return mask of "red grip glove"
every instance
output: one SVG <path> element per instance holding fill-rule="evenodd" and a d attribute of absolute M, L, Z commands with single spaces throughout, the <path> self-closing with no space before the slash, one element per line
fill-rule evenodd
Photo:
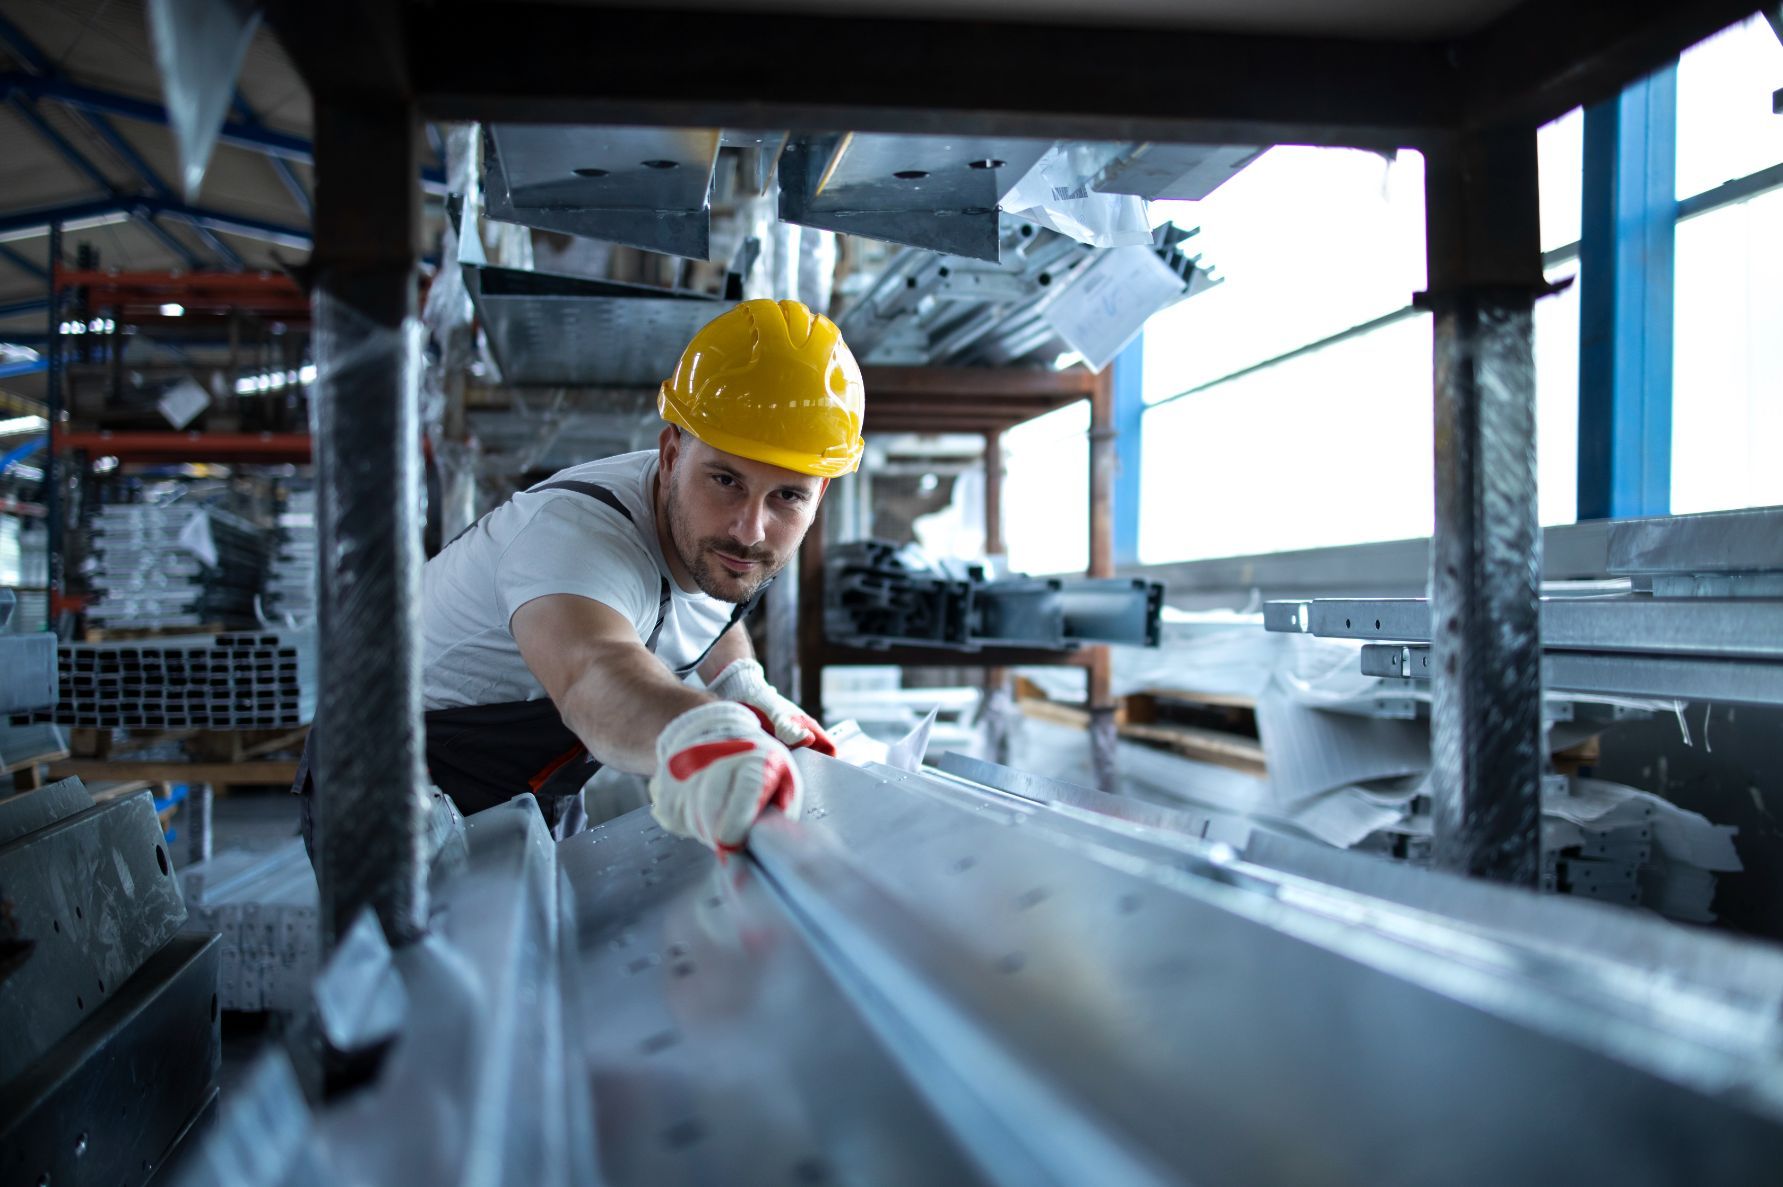
<path fill-rule="evenodd" d="M 807 747 L 832 758 L 837 752 L 834 742 L 817 721 L 777 691 L 766 680 L 760 664 L 752 659 L 740 659 L 728 665 L 708 686 L 708 690 L 724 700 L 737 702 L 753 711 L 764 729 L 790 748 Z"/>
<path fill-rule="evenodd" d="M 718 851 L 738 849 L 758 816 L 771 806 L 796 819 L 802 811 L 803 788 L 786 746 L 759 729 L 755 717 L 741 705 L 717 701 L 691 710 L 672 720 L 659 737 L 657 745 L 658 770 L 650 782 L 653 815 L 667 831 L 696 839 Z"/>

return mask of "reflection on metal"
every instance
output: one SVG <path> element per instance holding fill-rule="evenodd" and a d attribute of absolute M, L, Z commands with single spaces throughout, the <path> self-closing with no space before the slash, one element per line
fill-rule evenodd
<path fill-rule="evenodd" d="M 512 385 L 655 386 L 671 373 L 692 335 L 725 308 L 715 299 L 675 294 L 663 290 L 504 269 L 466 267 L 466 282 L 505 383 Z"/>
<path fill-rule="evenodd" d="M 0 886 L 8 903 L 3 927 L 33 946 L 22 966 L 0 981 L 0 1019 L 6 1019 L 7 1041 L 0 1045 L 0 1084 L 12 1081 L 85 1021 L 88 1015 L 129 979 L 143 962 L 178 932 L 187 914 L 148 791 L 61 818 L 0 848 Z"/>
<path fill-rule="evenodd" d="M 1751 659 L 1555 651 L 1543 654 L 1543 685 L 1548 690 L 1722 703 L 1783 705 L 1783 663 Z M 1430 679 L 1430 647 L 1422 644 L 1367 644 L 1362 649 L 1361 672 L 1378 677 Z"/>
<path fill-rule="evenodd" d="M 1755 599 L 1658 599 L 1639 594 L 1600 598 L 1547 597 L 1540 602 L 1541 645 L 1544 649 L 1703 656 L 1707 658 L 1749 657 L 1783 661 L 1783 601 Z M 1331 599 L 1266 602 L 1263 623 L 1268 630 L 1390 642 L 1431 642 L 1431 609 L 1426 599 Z"/>
<path fill-rule="evenodd" d="M 1136 145 L 1109 163 L 1092 183 L 1090 188 L 1103 193 L 1129 194 L 1155 200 L 1201 201 L 1266 150 L 1252 147 L 1154 143 Z"/>
<path fill-rule="evenodd" d="M 493 219 L 619 243 L 679 256 L 707 260 L 710 249 L 710 216 L 708 198 L 721 138 L 719 130 L 592 127 L 498 124 L 485 127 L 485 212 Z"/>
<path fill-rule="evenodd" d="M 95 805 L 76 779 L 0 801 L 0 1055 L 0 1179 L 8 1183 L 145 1183 L 159 1170 L 169 1149 L 214 1095 L 219 1055 L 216 991 L 219 953 L 214 937 L 179 935 L 188 915 L 149 792 Z"/>
<path fill-rule="evenodd" d="M 1292 1181 L 1303 1149 L 1318 1148 L 1322 1180 L 1342 1185 L 1514 1180 L 1532 1160 L 1571 1180 L 1764 1182 L 1783 1146 L 1783 1037 L 1775 950 L 1596 906 L 1390 867 L 1361 856 L 1323 850 L 1317 873 L 1280 871 L 1201 838 L 1192 817 L 953 760 L 954 776 L 851 766 L 800 752 L 808 806 L 799 823 L 773 815 L 756 825 L 748 855 L 720 862 L 636 812 L 552 846 L 529 796 L 466 820 L 466 863 L 435 875 L 433 933 L 396 953 L 367 943 L 363 973 L 398 976 L 408 1005 L 368 1082 L 341 1097 L 307 1103 L 283 1049 L 267 1056 L 207 1138 L 189 1187 L 425 1179 L 500 1183 L 883 1182 L 1015 1183 Z M 1569 1084 L 1569 1110 L 1543 1108 L 1542 1084 Z"/>
<path fill-rule="evenodd" d="M 165 92 L 167 120 L 178 146 L 182 187 L 188 201 L 196 200 L 216 141 L 230 108 L 242 61 L 260 21 L 260 6 L 252 0 L 151 0 L 148 12 L 159 75 Z"/>
<path fill-rule="evenodd" d="M 28 634 L 0 634 L 0 715 L 54 705 L 57 696 L 56 636 L 49 632 L 35 632 Z"/>
<path fill-rule="evenodd" d="M 1620 520 L 1608 524 L 1606 571 L 1613 574 L 1657 574 L 1754 573 L 1783 571 L 1783 508 L 1770 507 L 1684 516 Z"/>
<path fill-rule="evenodd" d="M 794 137 L 781 155 L 780 218 L 790 222 L 996 263 L 1000 257 L 998 202 L 1046 152 L 1052 142 L 1037 140 L 851 133 L 839 135 Z"/>

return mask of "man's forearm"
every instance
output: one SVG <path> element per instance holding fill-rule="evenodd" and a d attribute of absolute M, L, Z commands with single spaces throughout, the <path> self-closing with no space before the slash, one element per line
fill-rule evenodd
<path fill-rule="evenodd" d="M 635 774 L 650 774 L 656 767 L 656 739 L 668 723 L 686 711 L 714 700 L 709 694 L 693 688 L 674 677 L 656 657 L 633 643 L 590 646 L 591 653 L 582 673 L 558 701 L 560 716 L 600 762 Z"/>
<path fill-rule="evenodd" d="M 753 648 L 747 631 L 740 622 L 731 626 L 717 641 L 699 666 L 698 673 L 703 681 L 709 684 L 727 667 L 736 660 L 754 658 Z"/>

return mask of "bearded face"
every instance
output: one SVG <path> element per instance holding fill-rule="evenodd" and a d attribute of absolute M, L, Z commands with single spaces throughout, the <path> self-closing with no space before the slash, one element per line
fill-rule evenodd
<path fill-rule="evenodd" d="M 812 523 L 824 485 L 821 479 L 725 453 L 673 428 L 663 431 L 661 479 L 666 537 L 686 575 L 705 595 L 734 604 L 747 600 L 788 563 Z"/>

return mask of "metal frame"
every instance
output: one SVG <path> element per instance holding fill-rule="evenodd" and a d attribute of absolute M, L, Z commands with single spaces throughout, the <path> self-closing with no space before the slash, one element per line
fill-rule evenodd
<path fill-rule="evenodd" d="M 339 0 L 279 0 L 267 13 L 317 99 L 318 126 L 344 133 L 318 167 L 342 177 L 333 220 L 317 219 L 323 302 L 344 300 L 391 329 L 412 306 L 414 245 L 387 243 L 412 231 L 413 176 L 388 169 L 388 158 L 411 162 L 416 118 L 712 127 L 743 126 L 1254 144 L 1289 142 L 1427 151 L 1433 308 L 1437 311 L 1438 519 L 1431 569 L 1439 618 L 1435 777 L 1449 865 L 1533 883 L 1540 715 L 1535 582 L 1540 556 L 1535 507 L 1529 306 L 1543 286 L 1536 214 L 1534 126 L 1579 103 L 1597 101 L 1748 11 L 1743 3 L 1629 0 L 1610 21 L 1587 0 L 1527 1 L 1475 34 L 1447 42 L 1395 43 L 1172 30 L 1166 42 L 1194 71 L 1135 68 L 1157 58 L 1158 32 L 1104 27 L 806 14 L 793 24 L 737 9 L 707 13 L 687 35 L 665 40 L 659 11 L 519 2 L 502 5 L 503 54 L 463 34 L 490 14 L 468 0 L 371 10 Z M 362 466 L 351 503 L 323 511 L 322 521 L 352 571 L 323 571 L 323 734 L 334 728 L 335 788 L 322 796 L 324 848 L 363 826 L 343 812 L 364 782 L 385 789 L 358 805 L 405 835 L 393 849 L 342 848 L 339 862 L 323 861 L 323 893 L 337 922 L 368 901 L 399 938 L 418 928 L 419 814 L 407 810 L 419 769 L 412 598 L 419 539 L 409 539 L 418 478 L 397 451 L 389 466 Z M 345 453 L 408 427 L 414 377 L 401 369 L 370 368 L 326 398 L 318 460 L 347 474 Z M 1096 392 L 1092 436 L 1092 575 L 1112 576 L 1113 400 Z M 840 46 L 874 46 L 842 72 L 761 71 L 759 64 Z M 370 584 L 382 616 L 377 636 L 346 626 L 328 604 Z M 1091 660 L 1091 715 L 1109 715 L 1106 653 Z M 983 47 L 995 44 L 998 58 L 1029 69 L 986 69 Z M 1072 60 L 1073 86 L 1037 65 Z M 321 343 L 320 369 L 354 343 Z M 353 737 L 384 760 L 346 757 Z M 369 231 L 379 216 L 392 216 L 377 247 Z M 602 47 L 603 69 L 588 69 L 588 46 Z M 377 727 L 375 735 L 351 723 L 356 712 Z"/>
<path fill-rule="evenodd" d="M 1580 249 L 1580 350 L 1579 367 L 1578 516 L 1583 519 L 1662 515 L 1669 510 L 1673 368 L 1673 263 L 1675 251 L 1676 63 L 1624 88 L 1619 96 L 1585 110 L 1583 221 Z"/>

